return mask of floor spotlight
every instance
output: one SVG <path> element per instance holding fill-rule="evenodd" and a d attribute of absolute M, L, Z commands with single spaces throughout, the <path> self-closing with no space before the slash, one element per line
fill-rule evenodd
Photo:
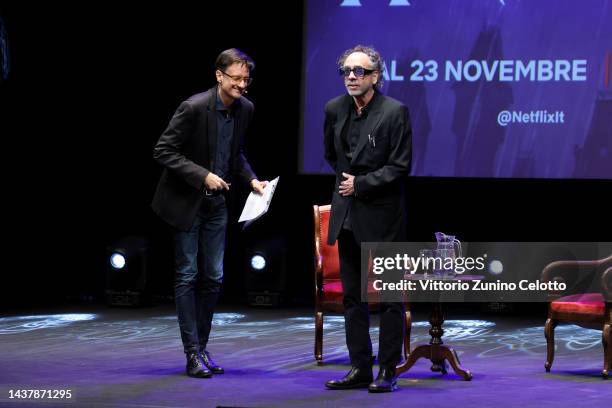
<path fill-rule="evenodd" d="M 149 297 L 148 288 L 148 264 L 149 248 L 148 241 L 145 237 L 139 236 L 128 236 L 119 240 L 107 248 L 108 255 L 106 287 L 107 304 L 114 306 L 140 306 L 146 304 Z"/>
<path fill-rule="evenodd" d="M 264 256 L 259 254 L 254 254 L 251 258 L 250 264 L 252 269 L 255 271 L 262 271 L 266 266 L 266 260 Z"/>
<path fill-rule="evenodd" d="M 125 260 L 125 256 L 119 253 L 113 253 L 110 258 L 110 263 L 113 268 L 117 269 L 121 269 L 125 266 L 126 262 Z"/>
<path fill-rule="evenodd" d="M 281 298 L 286 286 L 286 243 L 284 239 L 280 238 L 275 238 L 271 239 L 260 239 L 246 248 L 246 280 L 248 303 L 253 306 L 276 306 L 280 304 L 282 300 Z"/>
<path fill-rule="evenodd" d="M 504 267 L 502 262 L 499 260 L 492 260 L 489 264 L 489 273 L 493 275 L 500 275 L 503 271 Z"/>

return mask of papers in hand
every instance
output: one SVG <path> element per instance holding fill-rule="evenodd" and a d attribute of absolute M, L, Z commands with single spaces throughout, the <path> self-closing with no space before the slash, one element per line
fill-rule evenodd
<path fill-rule="evenodd" d="M 243 210 L 238 222 L 246 221 L 243 228 L 245 228 L 260 217 L 267 212 L 275 190 L 279 180 L 279 176 L 267 184 L 262 195 L 254 192 L 251 192 L 247 199 Z"/>

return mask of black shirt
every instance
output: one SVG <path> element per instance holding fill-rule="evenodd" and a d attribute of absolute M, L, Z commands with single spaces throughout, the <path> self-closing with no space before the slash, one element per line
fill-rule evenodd
<path fill-rule="evenodd" d="M 214 173 L 228 183 L 230 175 L 229 166 L 231 152 L 231 148 L 234 130 L 234 118 L 231 109 L 226 108 L 225 106 L 217 93 L 216 97 L 217 123 L 217 135 L 216 154 L 213 172 Z"/>
<path fill-rule="evenodd" d="M 341 137 L 343 149 L 349 162 L 351 161 L 355 150 L 359 140 L 360 135 L 366 123 L 369 109 L 377 95 L 376 91 L 367 105 L 363 107 L 360 114 L 357 113 L 357 105 L 353 102 L 350 106 L 350 110 L 348 119 L 343 129 Z M 343 228 L 346 229 L 351 230 L 350 223 L 350 210 L 351 206 L 349 205 L 343 224 Z"/>
<path fill-rule="evenodd" d="M 360 135 L 366 122 L 370 107 L 376 97 L 377 93 L 375 92 L 372 98 L 367 105 L 363 107 L 360 114 L 357 113 L 357 105 L 353 102 L 350 106 L 349 117 L 343 131 L 342 135 L 343 149 L 346 154 L 349 161 L 350 162 L 359 140 Z"/>

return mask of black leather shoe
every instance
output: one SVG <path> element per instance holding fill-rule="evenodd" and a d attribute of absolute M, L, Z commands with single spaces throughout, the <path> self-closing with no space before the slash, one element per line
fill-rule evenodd
<path fill-rule="evenodd" d="M 203 361 L 198 353 L 192 352 L 194 353 L 187 353 L 187 362 L 186 371 L 188 376 L 198 378 L 209 378 L 212 376 L 212 372 L 207 368 L 204 365 Z"/>
<path fill-rule="evenodd" d="M 344 375 L 346 376 L 341 379 L 337 380 L 331 380 L 325 383 L 325 386 L 329 389 L 343 389 L 366 388 L 372 381 L 373 377 L 371 368 L 362 368 L 352 367 L 348 374 Z"/>
<path fill-rule="evenodd" d="M 224 369 L 216 364 L 212 359 L 209 352 L 205 350 L 199 353 L 205 366 L 214 374 L 222 374 L 224 373 Z"/>
<path fill-rule="evenodd" d="M 368 387 L 368 391 L 374 393 L 391 392 L 397 389 L 397 385 L 395 373 L 395 368 L 381 368 L 379 372 L 375 381 L 371 383 Z"/>

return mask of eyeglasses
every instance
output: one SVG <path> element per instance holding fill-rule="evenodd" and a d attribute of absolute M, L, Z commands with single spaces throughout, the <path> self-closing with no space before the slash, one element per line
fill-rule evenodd
<path fill-rule="evenodd" d="M 247 86 L 251 84 L 254 78 L 237 76 L 232 76 L 228 74 L 223 71 L 219 71 L 223 73 L 222 74 L 228 77 L 235 83 L 239 83 L 243 81 L 245 82 Z"/>
<path fill-rule="evenodd" d="M 365 76 L 370 74 L 377 70 L 370 69 L 366 69 L 360 66 L 356 66 L 354 67 L 343 67 L 339 68 L 339 74 L 344 77 L 349 77 L 352 71 L 356 77 L 361 78 Z"/>

